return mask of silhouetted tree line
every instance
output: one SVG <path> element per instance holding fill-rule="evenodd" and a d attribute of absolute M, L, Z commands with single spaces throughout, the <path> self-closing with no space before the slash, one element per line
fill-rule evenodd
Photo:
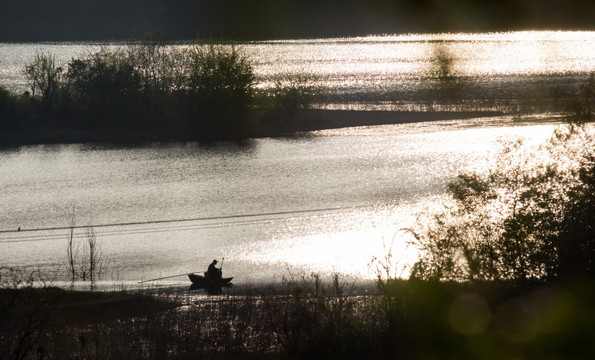
<path fill-rule="evenodd" d="M 33 138 L 38 134 L 65 131 L 85 131 L 92 136 L 98 136 L 106 140 L 145 140 L 149 139 L 207 140 L 243 138 L 248 135 L 250 118 L 246 115 L 252 103 L 253 70 L 246 56 L 233 46 L 215 45 L 196 45 L 183 48 L 173 48 L 151 41 L 145 43 L 112 49 L 104 48 L 97 52 L 73 59 L 63 68 L 56 65 L 53 54 L 38 54 L 32 63 L 26 66 L 25 73 L 32 90 L 20 96 L 11 95 L 4 89 L 0 89 L 0 131 L 6 136 Z"/>
<path fill-rule="evenodd" d="M 231 38 L 235 40 L 342 36 L 408 32 L 520 30 L 531 29 L 594 29 L 595 5 L 590 0 L 537 0 L 517 1 L 513 0 L 485 1 L 453 0 L 438 1 L 428 0 L 377 0 L 325 1 L 305 0 L 276 1 L 272 0 L 223 0 L 217 1 L 195 0 L 54 0 L 8 0 L 3 2 L 0 14 L 0 41 L 42 41 L 105 40 L 139 38 L 146 32 L 164 32 L 174 39 L 194 39 L 196 35 Z"/>
<path fill-rule="evenodd" d="M 86 141 L 196 141 L 235 140 L 258 136 L 266 136 L 303 130 L 310 120 L 308 109 L 320 98 L 320 91 L 313 87 L 309 77 L 291 76 L 282 77 L 270 90 L 257 90 L 254 85 L 254 71 L 247 56 L 234 45 L 198 43 L 185 46 L 170 46 L 152 34 L 148 34 L 145 41 L 118 47 L 102 47 L 99 51 L 73 59 L 63 67 L 56 64 L 54 54 L 38 53 L 33 61 L 25 66 L 24 73 L 31 89 L 20 95 L 12 93 L 0 85 L 0 143 L 11 144 Z"/>

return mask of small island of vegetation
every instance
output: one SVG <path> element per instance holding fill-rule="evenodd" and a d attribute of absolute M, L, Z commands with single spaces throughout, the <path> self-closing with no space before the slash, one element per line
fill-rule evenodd
<path fill-rule="evenodd" d="M 254 136 L 262 130 L 263 119 L 271 117 L 274 110 L 278 110 L 291 100 L 297 108 L 296 99 L 276 99 L 275 105 L 255 104 L 271 97 L 256 97 L 253 89 L 254 73 L 247 57 L 232 45 L 198 44 L 180 48 L 171 48 L 156 40 L 114 48 L 105 47 L 84 57 L 72 59 L 65 68 L 57 66 L 53 55 L 41 53 L 23 70 L 31 89 L 20 96 L 0 87 L 0 142 L 7 144 L 56 142 L 131 141 L 193 141 L 234 140 Z"/>
<path fill-rule="evenodd" d="M 340 99 L 314 84 L 316 80 L 306 75 L 290 75 L 277 79 L 273 86 L 257 86 L 250 58 L 235 43 L 204 41 L 175 45 L 161 39 L 160 34 L 148 33 L 144 41 L 102 46 L 100 50 L 72 59 L 65 65 L 58 65 L 52 53 L 39 53 L 22 69 L 30 88 L 22 94 L 13 93 L 0 84 L 0 145 L 97 142 L 120 143 L 166 141 L 190 141 L 207 142 L 273 136 L 284 136 L 326 128 L 433 120 L 456 119 L 507 114 L 520 115 L 535 112 L 560 112 L 569 108 L 577 91 L 576 85 L 561 89 L 555 85 L 539 88 L 522 80 L 507 89 L 517 97 L 490 94 L 488 89 L 458 76 L 454 70 L 456 58 L 438 43 L 422 79 L 426 85 L 414 90 L 395 90 L 392 101 L 416 104 L 409 109 L 396 111 L 344 110 L 327 109 L 324 105 L 353 101 Z"/>

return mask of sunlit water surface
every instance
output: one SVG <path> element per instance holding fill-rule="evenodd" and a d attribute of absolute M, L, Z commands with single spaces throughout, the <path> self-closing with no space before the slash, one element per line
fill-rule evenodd
<path fill-rule="evenodd" d="M 283 277 L 314 272 L 326 276 L 336 272 L 349 278 L 372 279 L 377 273 L 371 259 L 384 257 L 392 246 L 395 270 L 405 276 L 416 254 L 402 228 L 413 225 L 418 214 L 439 207 L 446 185 L 461 169 L 472 168 L 485 171 L 502 140 L 518 137 L 535 144 L 545 141 L 551 134 L 555 124 L 514 123 L 507 117 L 320 131 L 305 139 L 259 139 L 240 145 L 199 146 L 195 144 L 159 144 L 130 148 L 89 145 L 28 146 L 0 151 L 0 225 L 0 265 L 58 269 L 57 280 L 66 278 L 66 241 L 69 209 L 75 208 L 77 225 L 93 225 L 102 249 L 103 279 L 130 282 L 204 270 L 212 259 L 223 260 L 224 272 L 240 284 L 278 281 Z M 77 228 L 75 234 L 82 255 L 85 231 Z M 188 282 L 183 276 L 164 281 L 168 283 Z"/>
<path fill-rule="evenodd" d="M 439 207 L 447 184 L 463 168 L 474 167 L 484 172 L 498 149 L 500 140 L 518 136 L 530 142 L 543 142 L 551 134 L 554 124 L 516 123 L 507 117 L 322 131 L 299 139 L 257 139 L 240 145 L 152 144 L 136 147 L 117 147 L 94 145 L 32 146 L 0 150 L 0 266 L 18 266 L 58 270 L 49 280 L 66 279 L 66 241 L 69 210 L 75 209 L 77 226 L 94 225 L 102 249 L 103 279 L 133 284 L 140 280 L 204 270 L 213 258 L 223 260 L 224 274 L 236 277 L 234 283 L 268 282 L 296 274 L 316 272 L 325 275 L 337 272 L 351 278 L 372 279 L 376 274 L 372 258 L 383 257 L 392 246 L 396 271 L 404 275 L 415 254 L 401 228 L 414 224 L 417 214 Z M 510 95 L 510 83 L 529 82 L 534 86 L 576 91 L 581 80 L 595 69 L 595 32 L 516 32 L 485 34 L 402 35 L 336 39 L 255 42 L 239 44 L 255 67 L 257 89 L 268 89 L 284 79 L 306 76 L 331 99 L 328 108 L 398 108 L 409 95 L 432 85 L 437 51 L 446 51 L 453 60 L 451 70 L 457 81 L 481 90 L 492 100 Z M 48 43 L 40 44 L 0 44 L 0 84 L 19 94 L 28 88 L 22 69 L 40 52 L 53 53 L 59 66 L 112 43 Z M 82 258 L 85 230 L 77 227 L 75 233 Z M 188 281 L 182 277 L 163 281 L 184 284 Z"/>
<path fill-rule="evenodd" d="M 411 102 L 412 96 L 436 86 L 433 72 L 437 65 L 437 52 L 444 54 L 451 60 L 450 75 L 457 77 L 459 86 L 475 89 L 471 92 L 480 97 L 495 100 L 510 96 L 512 92 L 558 91 L 571 92 L 578 90 L 578 82 L 595 69 L 595 32 L 524 31 L 520 32 L 464 34 L 414 34 L 307 40 L 268 41 L 241 43 L 235 46 L 246 54 L 254 67 L 257 89 L 269 89 L 279 83 L 286 84 L 299 78 L 308 80 L 308 84 L 320 90 L 330 102 L 324 105 L 329 108 L 409 109 L 416 104 Z M 102 47 L 115 48 L 119 44 L 79 42 L 75 43 L 0 44 L 0 84 L 19 94 L 29 88 L 23 73 L 24 66 L 34 60 L 36 53 L 50 53 L 55 55 L 57 65 L 65 67 L 70 60 L 97 51 Z M 180 44 L 174 46 L 183 47 L 188 45 Z"/>

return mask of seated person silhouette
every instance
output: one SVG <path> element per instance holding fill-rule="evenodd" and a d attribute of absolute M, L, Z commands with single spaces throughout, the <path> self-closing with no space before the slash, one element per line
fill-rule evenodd
<path fill-rule="evenodd" d="M 205 271 L 205 276 L 209 278 L 220 278 L 222 277 L 222 273 L 221 269 L 216 267 L 217 261 L 218 260 L 213 260 L 213 261 L 208 267 L 208 269 L 206 273 Z"/>

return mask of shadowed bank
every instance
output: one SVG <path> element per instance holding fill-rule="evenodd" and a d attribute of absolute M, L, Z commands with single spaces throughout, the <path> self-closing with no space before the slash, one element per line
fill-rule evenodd
<path fill-rule="evenodd" d="M 593 303 L 595 292 L 592 286 L 573 282 L 548 284 L 495 282 L 464 284 L 379 279 L 376 288 L 359 288 L 336 277 L 328 280 L 315 276 L 294 277 L 275 287 L 254 288 L 247 285 L 236 295 L 207 298 L 184 292 L 140 294 L 70 292 L 51 288 L 44 289 L 0 290 L 0 307 L 4 320 L 0 329 L 0 355 L 9 359 L 70 359 L 90 357 L 117 359 L 249 358 L 254 359 L 422 359 L 443 358 L 450 359 L 473 358 L 498 359 L 509 357 L 537 358 L 554 356 L 577 359 L 591 358 L 595 353 L 590 337 L 590 327 L 595 314 Z"/>

